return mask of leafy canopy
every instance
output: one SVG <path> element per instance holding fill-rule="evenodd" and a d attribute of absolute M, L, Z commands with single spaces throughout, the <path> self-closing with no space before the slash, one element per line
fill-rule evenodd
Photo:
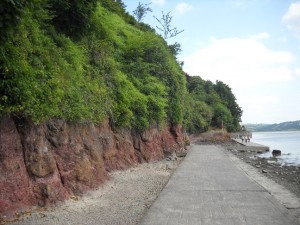
<path fill-rule="evenodd" d="M 38 124 L 53 118 L 61 118 L 69 121 L 102 123 L 104 119 L 109 119 L 113 127 L 127 127 L 140 131 L 144 130 L 154 125 L 161 127 L 168 123 L 175 124 L 183 124 L 189 132 L 198 132 L 206 130 L 211 126 L 219 126 L 220 120 L 224 120 L 229 130 L 238 129 L 241 111 L 231 90 L 227 85 L 219 81 L 215 84 L 209 81 L 205 81 L 198 77 L 186 77 L 180 65 L 176 60 L 176 56 L 180 51 L 180 43 L 170 45 L 148 25 L 139 22 L 149 9 L 147 4 L 139 7 L 147 11 L 141 11 L 137 20 L 126 12 L 124 3 L 119 0 L 62 0 L 33 0 L 25 1 L 3 0 L 0 4 L 1 17 L 0 22 L 1 31 L 0 48 L 0 115 L 9 114 L 19 118 L 26 118 Z M 172 18 L 169 13 L 164 15 L 161 23 L 165 38 L 169 38 L 182 32 L 175 29 L 170 24 Z"/>

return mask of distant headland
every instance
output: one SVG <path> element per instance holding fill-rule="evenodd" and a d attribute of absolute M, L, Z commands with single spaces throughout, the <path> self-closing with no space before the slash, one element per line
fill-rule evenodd
<path fill-rule="evenodd" d="M 251 131 L 261 132 L 264 131 L 300 131 L 300 120 L 296 120 L 298 121 L 291 121 L 275 124 L 244 124 L 246 130 Z"/>

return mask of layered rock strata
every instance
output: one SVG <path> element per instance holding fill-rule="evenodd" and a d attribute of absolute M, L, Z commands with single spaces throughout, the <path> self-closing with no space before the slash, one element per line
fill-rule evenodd
<path fill-rule="evenodd" d="M 62 120 L 52 120 L 40 125 L 35 125 L 27 121 L 6 116 L 0 119 L 0 216 L 7 218 L 12 217 L 15 213 L 34 206 L 49 206 L 75 195 L 79 195 L 100 186 L 108 177 L 108 171 L 128 168 L 138 163 L 162 159 L 167 152 L 173 152 L 182 148 L 184 144 L 181 126 L 170 126 L 163 129 L 153 127 L 141 134 L 125 129 L 116 130 L 111 127 L 108 120 L 101 125 L 87 124 L 76 124 L 68 123 Z"/>

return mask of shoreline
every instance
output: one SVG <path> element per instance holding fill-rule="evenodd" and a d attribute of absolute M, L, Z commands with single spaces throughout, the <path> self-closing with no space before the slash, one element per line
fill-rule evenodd
<path fill-rule="evenodd" d="M 300 145 L 300 131 L 274 131 L 272 132 L 254 132 L 252 141 L 258 143 L 262 143 L 268 146 L 269 146 L 271 151 L 261 156 L 262 157 L 272 157 L 272 150 L 280 150 L 282 154 L 278 156 L 278 158 L 277 162 L 283 164 L 294 166 L 300 166 L 300 151 L 299 153 Z"/>
<path fill-rule="evenodd" d="M 279 159 L 275 157 L 269 158 L 258 157 L 267 151 L 264 147 L 262 148 L 251 146 L 246 146 L 239 143 L 231 139 L 230 133 L 214 132 L 207 132 L 197 135 L 191 136 L 191 143 L 203 145 L 211 144 L 214 145 L 220 145 L 225 149 L 233 154 L 247 164 L 251 165 L 255 170 L 264 176 L 268 178 L 281 185 L 297 196 L 297 198 L 300 198 L 300 165 L 296 166 L 292 165 L 282 165 L 278 163 Z M 257 144 L 257 146 L 262 146 L 261 144 Z"/>
<path fill-rule="evenodd" d="M 225 147 L 222 145 L 220 146 L 225 153 L 240 170 L 266 190 L 282 205 L 288 210 L 287 213 L 293 216 L 300 222 L 300 198 L 293 192 L 281 184 L 280 184 L 270 177 L 265 176 L 265 173 L 262 172 L 255 167 L 254 167 L 248 162 L 238 157 Z"/>
<path fill-rule="evenodd" d="M 265 152 L 260 152 L 255 149 L 255 147 L 248 146 L 244 146 L 240 144 L 231 142 L 232 143 L 228 143 L 221 145 L 228 151 L 229 151 L 237 157 L 253 167 L 260 173 L 276 182 L 277 183 L 283 186 L 293 193 L 300 199 L 300 166 L 289 165 L 285 165 L 279 164 L 279 159 L 275 157 L 266 158 L 264 157 L 258 157 Z"/>

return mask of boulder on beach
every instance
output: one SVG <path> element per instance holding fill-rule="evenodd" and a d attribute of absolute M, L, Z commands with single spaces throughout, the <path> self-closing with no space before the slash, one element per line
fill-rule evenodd
<path fill-rule="evenodd" d="M 280 156 L 281 154 L 281 150 L 273 150 L 272 153 L 273 156 Z"/>

